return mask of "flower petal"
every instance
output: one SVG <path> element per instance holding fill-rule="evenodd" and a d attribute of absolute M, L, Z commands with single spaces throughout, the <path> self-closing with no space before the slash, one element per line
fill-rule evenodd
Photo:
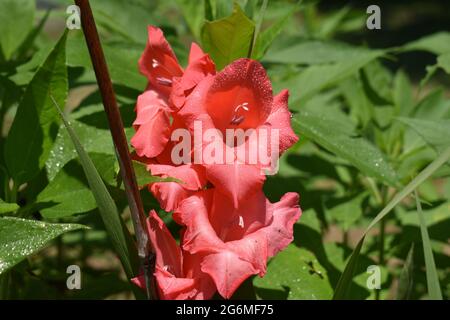
<path fill-rule="evenodd" d="M 179 110 L 184 104 L 186 98 L 195 86 L 208 75 L 215 75 L 215 65 L 209 56 L 210 55 L 204 53 L 199 46 L 194 43 L 192 43 L 189 59 L 189 63 L 183 75 L 179 78 L 174 79 L 172 87 L 172 91 L 170 97 L 173 107 L 174 105 L 173 111 Z"/>
<path fill-rule="evenodd" d="M 291 114 L 288 108 L 288 100 L 289 94 L 288 90 L 282 90 L 279 94 L 274 97 L 274 102 L 272 112 L 266 121 L 266 124 L 269 125 L 271 130 L 275 129 L 279 130 L 279 155 L 280 155 L 291 146 L 298 141 L 298 137 L 296 135 L 293 131 L 291 125 Z"/>
<path fill-rule="evenodd" d="M 203 271 L 211 276 L 215 284 L 220 295 L 227 299 L 229 299 L 240 285 L 250 276 L 257 273 L 250 263 L 240 259 L 236 254 L 227 250 L 225 250 L 218 253 L 207 255 L 204 259 L 201 266 Z"/>
<path fill-rule="evenodd" d="M 257 166 L 239 163 L 236 161 L 232 164 L 210 165 L 206 165 L 206 172 L 208 180 L 221 192 L 228 196 L 233 202 L 235 209 L 239 207 L 240 202 L 249 197 L 254 193 L 260 190 L 265 180 L 265 176 Z"/>
<path fill-rule="evenodd" d="M 164 36 L 162 30 L 153 26 L 148 26 L 148 39 L 146 47 L 139 61 L 139 71 L 149 79 L 149 88 L 155 90 L 165 98 L 169 97 L 173 77 L 178 77 L 182 75 L 183 71 L 173 51 Z"/>
<path fill-rule="evenodd" d="M 146 91 L 138 97 L 138 99 L 136 107 L 137 117 L 133 124 L 136 129 L 136 134 L 131 138 L 131 143 L 135 149 L 138 156 L 152 158 L 161 153 L 169 140 L 170 132 L 170 120 L 166 104 L 158 95 L 155 91 Z"/>

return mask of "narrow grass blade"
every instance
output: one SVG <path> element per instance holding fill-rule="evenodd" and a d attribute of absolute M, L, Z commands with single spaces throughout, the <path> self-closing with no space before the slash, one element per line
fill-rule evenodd
<path fill-rule="evenodd" d="M 124 225 L 122 221 L 115 203 L 108 191 L 93 163 L 81 144 L 75 132 L 67 119 L 51 95 L 52 100 L 59 112 L 70 137 L 74 145 L 86 176 L 91 190 L 95 198 L 103 221 L 114 248 L 122 264 L 126 274 L 129 279 L 136 275 L 139 267 L 137 252 L 136 248 L 127 229 Z"/>
<path fill-rule="evenodd" d="M 418 214 L 421 232 L 423 247 L 425 262 L 427 283 L 429 298 L 433 300 L 441 300 L 443 299 L 439 283 L 439 280 L 436 267 L 432 250 L 429 236 L 419 197 L 418 196 L 417 191 L 415 191 L 416 204 L 417 208 L 417 214 Z"/>
<path fill-rule="evenodd" d="M 344 299 L 347 297 L 346 293 L 348 292 L 351 285 L 353 276 L 356 269 L 355 264 L 357 263 L 359 254 L 363 244 L 365 237 L 371 228 L 373 227 L 382 219 L 399 203 L 419 186 L 423 182 L 433 174 L 437 170 L 450 159 L 450 147 L 442 152 L 434 161 L 423 170 L 406 186 L 392 199 L 374 219 L 370 224 L 362 236 L 356 247 L 352 253 L 339 280 L 334 293 L 333 299 Z"/>
<path fill-rule="evenodd" d="M 413 242 L 409 251 L 399 278 L 396 300 L 409 300 L 413 285 L 413 281 L 414 259 L 413 261 L 414 253 L 414 244 Z"/>

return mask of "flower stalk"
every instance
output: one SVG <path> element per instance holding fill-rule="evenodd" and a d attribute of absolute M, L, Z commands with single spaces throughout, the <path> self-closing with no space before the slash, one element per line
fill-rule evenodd
<path fill-rule="evenodd" d="M 119 163 L 121 176 L 123 181 L 129 205 L 137 242 L 138 255 L 140 259 L 147 286 L 147 295 L 149 299 L 157 299 L 156 286 L 153 274 L 154 272 L 154 251 L 149 240 L 146 227 L 146 219 L 129 152 L 123 124 L 117 104 L 114 91 L 101 45 L 91 8 L 88 0 L 75 0 L 75 4 L 80 8 L 80 18 L 85 38 L 102 98 L 103 104 L 108 121 Z"/>

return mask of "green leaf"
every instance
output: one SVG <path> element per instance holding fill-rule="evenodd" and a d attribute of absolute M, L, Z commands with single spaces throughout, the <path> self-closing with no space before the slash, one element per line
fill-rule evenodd
<path fill-rule="evenodd" d="M 129 233 L 121 218 L 116 205 L 101 178 L 92 161 L 86 152 L 71 125 L 59 108 L 58 104 L 54 101 L 56 108 L 59 112 L 77 153 L 92 192 L 95 198 L 102 219 L 116 253 L 118 255 L 128 279 L 130 279 L 138 272 L 138 262 L 137 251 Z"/>
<path fill-rule="evenodd" d="M 396 299 L 399 300 L 409 300 L 413 288 L 414 278 L 414 272 L 413 274 L 414 266 L 414 262 L 413 258 L 414 254 L 414 243 L 412 243 L 399 278 L 399 282 L 397 290 L 397 294 Z"/>
<path fill-rule="evenodd" d="M 16 203 L 8 203 L 0 199 L 0 215 L 3 214 L 15 211 L 20 208 L 19 207 Z"/>
<path fill-rule="evenodd" d="M 12 55 L 19 47 L 26 38 L 33 25 L 34 20 L 35 4 L 35 0 L 2 0 L 0 3 L 0 45 L 4 56 L 6 60 L 10 59 Z"/>
<path fill-rule="evenodd" d="M 450 74 L 450 53 L 446 53 L 439 56 L 438 55 L 437 62 L 437 66 L 443 69 L 446 73 Z"/>
<path fill-rule="evenodd" d="M 421 136 L 424 140 L 435 148 L 439 151 L 441 151 L 450 145 L 450 119 L 446 120 L 426 120 L 411 118 L 399 118 L 397 119 L 409 126 Z"/>
<path fill-rule="evenodd" d="M 445 202 L 440 205 L 432 208 L 428 210 L 423 211 L 423 215 L 425 224 L 428 228 L 432 226 L 440 223 L 450 218 L 450 202 Z M 397 210 L 400 211 L 395 214 L 400 221 L 401 225 L 406 226 L 413 226 L 420 227 L 420 222 L 418 218 L 417 211 L 409 211 Z"/>
<path fill-rule="evenodd" d="M 208 21 L 203 26 L 201 35 L 205 51 L 211 55 L 219 70 L 236 59 L 244 57 L 249 57 L 251 49 L 255 27 L 254 22 L 245 16 L 239 5 L 235 4 L 232 14 L 228 17 L 213 21 L 212 22 Z"/>
<path fill-rule="evenodd" d="M 383 54 L 383 51 L 370 51 L 352 59 L 347 59 L 338 63 L 323 65 L 316 65 L 310 66 L 301 71 L 299 74 L 279 83 L 275 84 L 277 90 L 284 88 L 291 88 L 291 100 L 295 101 L 299 99 L 306 100 L 319 91 L 335 84 L 352 75 L 365 65 Z"/>
<path fill-rule="evenodd" d="M 183 183 L 183 182 L 177 179 L 173 178 L 163 178 L 155 176 L 152 176 L 150 172 L 147 170 L 146 165 L 140 162 L 133 160 L 132 163 L 135 173 L 137 181 L 138 187 L 142 188 L 151 183 L 160 182 L 174 182 Z"/>
<path fill-rule="evenodd" d="M 435 300 L 441 300 L 443 299 L 439 283 L 439 278 L 437 272 L 431 245 L 427 227 L 425 219 L 423 215 L 421 204 L 416 190 L 415 192 L 416 203 L 417 209 L 417 213 L 419 218 L 425 261 L 426 273 L 428 292 L 430 299 Z"/>
<path fill-rule="evenodd" d="M 363 192 L 358 195 L 351 198 L 347 198 L 341 199 L 341 203 L 334 206 L 326 211 L 327 216 L 333 218 L 344 230 L 348 230 L 354 226 L 355 222 L 359 220 L 363 213 L 362 207 L 362 202 L 367 196 L 367 192 Z"/>
<path fill-rule="evenodd" d="M 292 119 L 293 129 L 301 136 L 303 135 L 330 151 L 350 162 L 350 164 L 362 171 L 365 175 L 373 177 L 390 185 L 394 185 L 398 184 L 397 177 L 395 172 L 387 160 L 386 157 L 378 148 L 363 137 L 355 137 L 355 133 L 343 127 L 340 121 L 337 121 L 335 117 L 325 114 L 324 110 L 314 112 L 310 110 L 307 111 L 301 110 Z"/>
<path fill-rule="evenodd" d="M 51 93 L 59 104 L 64 104 L 67 96 L 67 69 L 65 63 L 65 47 L 66 33 L 64 33 L 44 63 L 39 69 L 28 86 L 20 103 L 5 145 L 5 158 L 9 173 L 12 177 L 17 185 L 19 185 L 34 178 L 44 166 L 56 135 L 59 121 L 58 114 L 53 106 L 50 97 Z"/>
<path fill-rule="evenodd" d="M 109 131 L 104 129 L 99 129 L 74 120 L 71 120 L 71 126 L 84 148 L 87 152 L 104 153 L 102 154 L 114 155 L 114 148 L 111 136 Z M 71 141 L 71 137 L 63 125 L 61 125 L 53 147 L 46 163 L 47 174 L 49 181 L 53 180 L 58 172 L 71 160 L 77 158 L 77 151 Z"/>
<path fill-rule="evenodd" d="M 82 179 L 83 175 L 82 169 L 74 161 L 65 166 L 38 196 L 36 200 L 44 206 L 40 211 L 41 215 L 46 218 L 60 218 L 70 216 L 79 213 L 87 212 L 96 208 L 97 207 L 96 202 L 84 179 Z"/>
<path fill-rule="evenodd" d="M 439 32 L 434 34 L 423 37 L 419 39 L 406 44 L 402 46 L 401 50 L 406 51 L 420 50 L 421 51 L 428 51 L 438 55 L 450 52 L 450 32 Z"/>
<path fill-rule="evenodd" d="M 73 230 L 86 229 L 87 227 L 77 224 L 56 224 L 10 217 L 0 218 L 0 274 L 12 267 L 28 256 L 37 252 L 45 247 L 48 242 L 62 234 Z"/>
<path fill-rule="evenodd" d="M 414 105 L 412 86 L 407 76 L 403 71 L 398 71 L 394 79 L 394 86 L 393 97 L 396 113 L 398 115 L 405 115 L 411 112 Z"/>
<path fill-rule="evenodd" d="M 294 13 L 298 10 L 298 7 L 294 7 L 286 14 L 280 18 L 272 25 L 257 35 L 255 46 L 252 50 L 252 59 L 259 60 L 263 57 L 265 53 L 275 39 L 281 32 L 286 26 L 289 22 Z"/>
<path fill-rule="evenodd" d="M 334 290 L 333 300 L 342 300 L 347 298 L 353 279 L 354 274 L 355 274 L 358 267 L 358 262 L 361 249 L 364 241 L 365 234 L 358 243 L 348 261 L 343 272 L 342 273 Z"/>
<path fill-rule="evenodd" d="M 308 41 L 298 41 L 292 46 L 283 49 L 271 50 L 266 55 L 263 60 L 269 62 L 276 63 L 299 64 L 311 65 L 314 64 L 325 64 L 341 62 L 367 55 L 371 50 L 366 48 L 353 46 L 343 43 L 335 41 L 330 41 L 310 40 Z"/>
<path fill-rule="evenodd" d="M 260 298 L 281 299 L 302 299 L 313 300 L 330 299 L 332 295 L 332 291 L 326 270 L 321 266 L 315 256 L 309 251 L 291 244 L 277 255 L 269 264 L 267 273 L 263 278 L 255 277 L 253 283 L 257 294 Z"/>
<path fill-rule="evenodd" d="M 146 78 L 139 73 L 138 66 L 138 61 L 142 53 L 143 48 L 140 46 L 113 46 L 106 43 L 102 45 L 112 81 L 115 84 L 120 84 L 140 91 L 144 90 L 146 83 Z M 67 65 L 71 67 L 83 67 L 92 70 L 92 65 L 89 54 L 83 34 L 81 30 L 75 30 L 70 32 L 67 41 Z"/>
<path fill-rule="evenodd" d="M 192 33 L 196 39 L 201 39 L 201 31 L 202 25 L 204 21 L 205 7 L 204 0 L 199 1 L 185 0 L 174 0 L 180 8 L 182 13 Z"/>
<path fill-rule="evenodd" d="M 349 261 L 348 261 L 335 289 L 333 299 L 346 299 L 351 283 L 351 279 L 353 278 L 357 264 L 360 251 L 364 242 L 365 237 L 370 230 L 394 208 L 399 203 L 419 186 L 423 182 L 427 179 L 439 168 L 450 159 L 450 148 L 447 148 L 444 152 L 422 171 L 406 186 L 398 193 L 394 197 L 377 215 L 371 222 L 362 236 L 350 257 Z"/>

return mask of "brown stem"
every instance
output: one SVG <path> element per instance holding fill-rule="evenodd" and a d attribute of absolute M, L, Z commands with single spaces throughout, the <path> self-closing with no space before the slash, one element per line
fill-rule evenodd
<path fill-rule="evenodd" d="M 88 0 L 75 0 L 75 4 L 80 8 L 80 18 L 86 41 L 102 98 L 103 103 L 116 151 L 116 154 L 119 161 L 120 170 L 128 201 L 137 241 L 138 254 L 141 261 L 147 286 L 147 294 L 149 298 L 157 298 L 153 273 L 154 271 L 154 251 L 151 245 L 147 231 L 144 211 L 131 160 L 122 120 L 116 100 L 112 84 L 92 12 L 90 5 Z"/>

